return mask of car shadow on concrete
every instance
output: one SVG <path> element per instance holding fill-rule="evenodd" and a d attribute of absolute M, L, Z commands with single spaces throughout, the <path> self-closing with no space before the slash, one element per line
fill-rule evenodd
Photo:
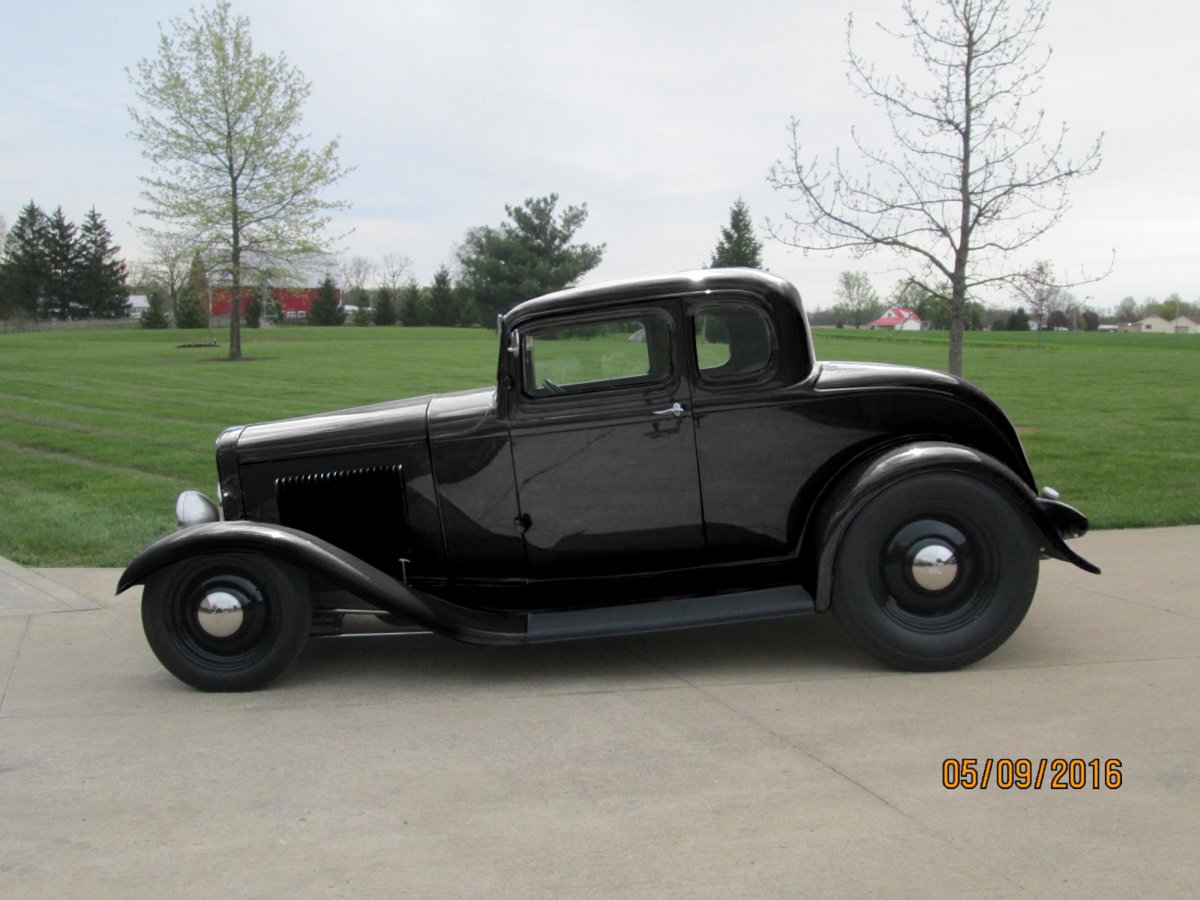
<path fill-rule="evenodd" d="M 687 685 L 805 680 L 871 676 L 890 672 L 856 647 L 829 615 L 820 615 L 657 633 L 526 646 L 475 646 L 432 635 L 381 636 L 312 639 L 294 667 L 277 684 L 292 687 L 309 683 L 365 687 L 382 682 L 426 688 L 433 693 L 473 684 L 528 689 L 532 685 L 549 692 L 655 689 Z"/>

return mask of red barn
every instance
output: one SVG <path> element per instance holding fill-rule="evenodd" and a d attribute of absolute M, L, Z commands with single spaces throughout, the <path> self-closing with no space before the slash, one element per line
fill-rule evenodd
<path fill-rule="evenodd" d="M 272 288 L 271 294 L 281 317 L 291 319 L 305 319 L 319 292 L 314 288 Z M 212 290 L 212 308 L 211 312 L 213 316 L 226 316 L 230 315 L 232 288 L 220 288 Z M 250 297 L 251 288 L 241 288 L 242 309 Z M 340 305 L 341 299 L 341 292 L 337 290 L 336 295 Z"/>

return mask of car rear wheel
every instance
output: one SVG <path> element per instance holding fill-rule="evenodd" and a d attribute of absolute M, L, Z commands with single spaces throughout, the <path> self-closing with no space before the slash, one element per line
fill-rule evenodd
<path fill-rule="evenodd" d="M 143 627 L 150 646 L 162 665 L 183 682 L 204 691 L 244 691 L 262 688 L 289 667 L 305 644 L 311 621 L 311 600 L 305 579 L 296 570 L 266 558 L 248 554 L 225 554 L 195 557 L 170 566 L 151 577 L 145 585 L 142 602 Z"/>
<path fill-rule="evenodd" d="M 834 572 L 833 611 L 844 628 L 871 654 L 898 668 L 919 671 L 955 669 L 979 660 L 999 647 L 1018 628 L 1032 601 L 1038 578 L 1039 546 L 1027 517 L 1006 497 L 979 480 L 960 474 L 924 474 L 893 484 L 867 503 L 850 525 L 838 550 Z"/>

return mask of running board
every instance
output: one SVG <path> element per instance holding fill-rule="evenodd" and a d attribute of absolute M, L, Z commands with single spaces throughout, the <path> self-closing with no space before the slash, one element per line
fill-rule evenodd
<path fill-rule="evenodd" d="M 527 643 L 540 643 L 585 638 L 663 631 L 815 613 L 815 605 L 811 596 L 800 586 L 793 585 L 726 594 L 559 612 L 529 613 L 526 635 Z"/>

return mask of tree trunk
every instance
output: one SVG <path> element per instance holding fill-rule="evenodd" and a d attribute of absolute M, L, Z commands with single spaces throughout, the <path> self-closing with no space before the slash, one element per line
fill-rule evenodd
<path fill-rule="evenodd" d="M 951 313 L 949 335 L 949 373 L 957 377 L 962 377 L 963 371 L 963 347 L 964 325 L 961 309 L 957 314 Z"/>
<path fill-rule="evenodd" d="M 948 370 L 951 375 L 963 377 L 963 348 L 965 325 L 966 283 L 965 259 L 962 266 L 956 268 L 952 282 L 952 293 L 949 306 L 949 347 Z"/>
<path fill-rule="evenodd" d="M 235 190 L 232 218 L 231 278 L 232 282 L 229 358 L 230 362 L 242 359 L 240 327 L 240 235 Z"/>
<path fill-rule="evenodd" d="M 233 269 L 230 315 L 230 328 L 229 361 L 236 361 L 242 359 L 241 347 L 240 324 L 240 276 L 236 265 Z"/>

